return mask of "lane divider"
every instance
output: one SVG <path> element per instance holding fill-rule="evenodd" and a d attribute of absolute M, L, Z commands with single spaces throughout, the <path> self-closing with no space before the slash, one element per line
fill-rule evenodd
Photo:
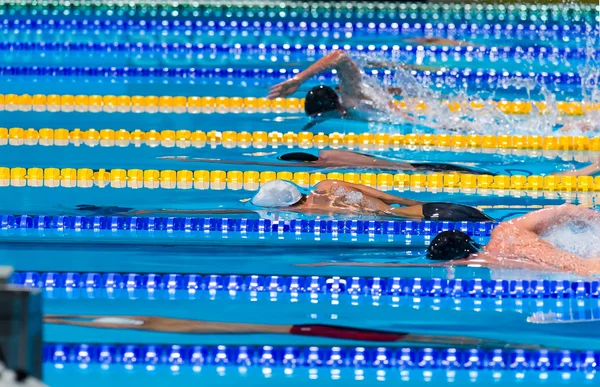
<path fill-rule="evenodd" d="M 307 172 L 273 171 L 174 170 L 113 169 L 109 171 L 102 169 L 95 171 L 88 168 L 14 168 L 0 167 L 0 187 L 46 187 L 89 188 L 95 186 L 117 188 L 147 188 L 215 190 L 237 190 L 256 191 L 263 184 L 276 179 L 291 181 L 303 188 L 312 187 L 325 180 L 338 180 L 373 187 L 383 191 L 402 190 L 445 192 L 483 193 L 492 194 L 502 190 L 565 192 L 600 192 L 600 176 L 535 176 L 479 175 L 452 173 L 445 174 L 439 173 L 430 174 L 378 173 L 331 172 L 326 174 L 321 172 L 311 173 Z"/>
<path fill-rule="evenodd" d="M 77 15 L 83 11 L 103 11 L 112 10 L 117 11 L 110 16 L 144 16 L 157 15 L 186 17 L 192 14 L 207 16 L 224 16 L 228 15 L 264 17 L 322 17 L 329 16 L 333 13 L 337 18 L 360 17 L 367 19 L 378 19 L 389 17 L 397 19 L 432 18 L 436 20 L 452 19 L 483 20 L 507 20 L 533 21 L 548 20 L 557 21 L 582 20 L 590 20 L 594 17 L 593 12 L 596 8 L 591 5 L 567 5 L 561 7 L 554 4 L 532 5 L 524 9 L 515 4 L 472 4 L 458 3 L 440 4 L 367 2 L 349 5 L 341 3 L 319 3 L 293 2 L 282 5 L 271 2 L 256 1 L 240 4 L 184 1 L 174 3 L 159 3 L 151 1 L 136 3 L 104 1 L 42 1 L 33 4 L 19 1 L 2 1 L 0 4 L 12 11 L 30 12 L 36 10 L 45 10 L 48 14 L 60 11 Z"/>
<path fill-rule="evenodd" d="M 197 292 L 224 291 L 240 291 L 278 293 L 309 293 L 363 295 L 381 295 L 419 297 L 486 298 L 577 299 L 600 298 L 600 281 L 563 280 L 467 279 L 379 277 L 303 276 L 222 275 L 218 274 L 160 274 L 73 272 L 16 272 L 10 279 L 11 284 L 30 288 L 53 289 L 96 289 L 193 290 Z"/>
<path fill-rule="evenodd" d="M 59 53 L 92 52 L 105 53 L 120 52 L 130 56 L 160 54 L 167 56 L 175 54 L 189 56 L 188 65 L 193 65 L 193 56 L 201 53 L 208 54 L 220 53 L 243 57 L 245 61 L 267 55 L 272 58 L 278 55 L 301 55 L 303 59 L 307 57 L 319 57 L 334 50 L 343 49 L 352 55 L 368 53 L 376 57 L 390 55 L 394 58 L 400 57 L 405 60 L 406 55 L 415 58 L 422 55 L 433 56 L 452 56 L 452 62 L 469 60 L 471 66 L 477 66 L 473 61 L 487 62 L 501 58 L 506 62 L 514 60 L 545 61 L 550 58 L 575 59 L 596 59 L 598 53 L 590 54 L 585 47 L 566 48 L 526 47 L 518 46 L 514 47 L 490 46 L 486 47 L 472 46 L 449 46 L 443 43 L 435 46 L 423 46 L 417 43 L 406 42 L 401 45 L 373 44 L 368 45 L 332 44 L 249 44 L 208 44 L 191 42 L 181 43 L 165 43 L 160 41 L 97 43 L 72 41 L 62 42 L 51 41 L 33 42 L 0 42 L 0 51 L 14 52 L 25 51 L 29 53 L 35 51 L 42 51 L 46 57 Z M 63 71 L 78 72 L 72 67 L 63 67 Z M 441 58 L 436 61 L 443 64 L 447 59 Z M 36 71 L 49 67 L 38 66 Z M 15 69 L 14 66 L 6 66 L 4 72 L 9 68 Z"/>
<path fill-rule="evenodd" d="M 432 381 L 426 370 L 452 370 L 473 371 L 469 377 L 471 382 L 482 381 L 496 382 L 508 380 L 520 381 L 523 370 L 546 373 L 546 382 L 554 381 L 560 383 L 578 374 L 585 375 L 586 381 L 593 380 L 594 373 L 600 370 L 600 352 L 595 351 L 545 350 L 462 348 L 391 347 L 377 346 L 370 347 L 310 346 L 249 346 L 227 345 L 210 346 L 196 345 L 136 344 L 95 344 L 45 343 L 43 362 L 56 365 L 73 364 L 86 365 L 97 364 L 107 367 L 111 365 L 130 367 L 137 365 L 136 372 L 157 372 L 155 367 L 166 366 L 173 372 L 180 372 L 181 368 L 189 368 L 198 373 L 202 372 L 203 366 L 220 366 L 227 375 L 238 372 L 247 378 L 247 366 L 269 369 L 263 376 L 290 377 L 296 368 L 310 368 L 316 377 L 318 369 L 333 370 L 319 373 L 319 379 L 336 380 L 340 377 L 352 378 L 360 376 L 360 380 L 387 381 Z M 450 383 L 456 382 L 455 375 L 440 373 L 435 380 L 446 380 Z M 364 374 L 361 369 L 377 369 L 377 376 L 370 372 Z M 489 371 L 478 375 L 479 370 Z M 215 372 L 209 368 L 208 372 Z"/>
<path fill-rule="evenodd" d="M 0 94 L 0 110 L 30 112 L 83 112 L 98 113 L 102 112 L 111 113 L 193 113 L 276 113 L 291 112 L 295 113 L 303 111 L 304 105 L 304 99 L 294 98 L 281 98 L 270 100 L 266 98 L 243 97 L 155 96 L 75 95 L 38 94 L 34 95 L 24 94 Z M 600 103 L 571 101 L 560 101 L 554 106 L 550 107 L 544 102 L 516 101 L 500 101 L 496 102 L 480 101 L 461 102 L 457 101 L 440 101 L 450 112 L 459 112 L 464 109 L 478 110 L 487 107 L 494 106 L 505 114 L 527 114 L 534 113 L 543 114 L 554 108 L 562 115 L 578 116 L 600 110 Z M 416 113 L 425 111 L 431 108 L 422 100 L 394 101 L 399 108 L 412 111 Z"/>
<path fill-rule="evenodd" d="M 308 243 L 321 246 L 349 245 L 353 246 L 404 247 L 424 249 L 436 234 L 443 231 L 456 229 L 473 236 L 479 243 L 484 243 L 496 224 L 489 222 L 463 222 L 344 220 L 271 219 L 259 218 L 223 218 L 108 216 L 53 216 L 1 215 L 0 220 L 1 239 L 7 243 L 51 243 L 59 239 L 63 243 L 88 243 L 143 244 L 203 246 L 220 245 L 225 242 L 232 246 L 263 246 L 268 245 L 289 246 L 302 246 Z"/>
<path fill-rule="evenodd" d="M 154 67 L 80 67 L 72 66 L 68 67 L 60 66 L 0 66 L 0 76 L 14 77 L 18 76 L 45 77 L 69 77 L 72 82 L 82 79 L 88 80 L 93 77 L 98 80 L 110 77 L 114 82 L 128 81 L 129 77 L 138 79 L 147 79 L 156 78 L 164 81 L 173 80 L 195 84 L 197 80 L 203 84 L 225 82 L 230 83 L 234 80 L 242 82 L 254 81 L 255 86 L 260 84 L 267 85 L 284 81 L 301 72 L 299 68 L 288 69 L 258 68 L 209 68 L 203 67 L 197 70 L 195 65 L 184 67 L 167 67 L 167 63 L 160 64 L 155 63 Z M 502 87 L 508 82 L 535 82 L 544 84 L 553 90 L 562 91 L 579 90 L 582 79 L 578 73 L 568 72 L 514 72 L 490 70 L 482 70 L 474 68 L 454 69 L 442 68 L 436 71 L 424 70 L 409 70 L 410 76 L 418 82 L 429 84 L 448 84 L 465 83 L 472 87 L 480 89 L 488 89 L 495 86 Z M 384 83 L 393 82 L 398 71 L 387 69 L 373 69 L 364 71 L 367 75 Z M 321 83 L 339 83 L 339 78 L 332 72 L 320 74 L 319 79 Z"/>
<path fill-rule="evenodd" d="M 0 128 L 0 145 L 21 146 L 53 146 L 84 145 L 92 147 L 114 147 L 141 146 L 173 148 L 191 148 L 217 147 L 246 149 L 252 147 L 257 149 L 287 147 L 308 149 L 312 148 L 323 149 L 374 150 L 382 151 L 403 149 L 425 151 L 458 150 L 479 150 L 484 153 L 500 150 L 593 151 L 600 151 L 600 137 L 576 136 L 504 135 L 423 134 L 349 133 L 298 132 L 258 131 L 254 132 L 183 130 L 142 131 L 138 129 L 130 131 L 123 129 L 77 129 L 69 130 L 62 128 L 57 129 L 45 128 L 38 129 L 28 128 Z"/>
<path fill-rule="evenodd" d="M 85 30 L 89 34 L 106 37 L 123 37 L 131 34 L 141 41 L 146 41 L 147 37 L 156 35 L 169 36 L 166 40 L 182 44 L 195 42 L 185 35 L 191 33 L 197 37 L 205 33 L 231 36 L 236 39 L 235 43 L 240 43 L 241 35 L 246 33 L 250 36 L 266 38 L 271 34 L 283 34 L 287 37 L 299 37 L 309 34 L 335 40 L 348 38 L 348 32 L 354 36 L 384 37 L 399 34 L 407 38 L 428 36 L 471 39 L 476 36 L 491 37 L 495 43 L 499 38 L 509 38 L 513 41 L 529 40 L 543 34 L 545 39 L 556 40 L 568 37 L 590 34 L 595 27 L 589 25 L 545 24 L 540 23 L 525 25 L 515 21 L 506 21 L 494 24 L 473 20 L 461 23 L 443 20 L 431 21 L 407 21 L 403 22 L 391 21 L 372 21 L 364 23 L 360 21 L 311 21 L 283 20 L 275 21 L 255 19 L 219 20 L 220 19 L 196 20 L 167 19 L 159 20 L 117 20 L 104 18 L 89 18 L 84 16 L 70 20 L 49 16 L 43 19 L 17 18 L 13 14 L 11 18 L 0 19 L 0 23 L 7 33 L 17 36 L 35 33 L 47 36 L 66 35 Z M 140 37 L 139 30 L 144 30 L 144 38 Z M 172 32 L 180 32 L 177 38 L 173 37 Z M 56 41 L 67 38 L 66 36 L 58 36 Z M 538 47 L 540 51 L 548 50 L 544 47 Z"/>

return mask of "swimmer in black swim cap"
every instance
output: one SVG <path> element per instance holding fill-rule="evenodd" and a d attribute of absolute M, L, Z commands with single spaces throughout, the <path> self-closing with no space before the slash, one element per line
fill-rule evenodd
<path fill-rule="evenodd" d="M 431 243 L 427 250 L 427 258 L 432 260 L 441 261 L 450 261 L 467 258 L 472 255 L 482 250 L 482 247 L 466 234 L 456 230 L 440 232 Z"/>
<path fill-rule="evenodd" d="M 442 232 L 435 237 L 427 250 L 427 258 L 439 262 L 423 264 L 399 263 L 337 262 L 324 262 L 313 264 L 301 264 L 297 266 L 355 266 L 378 267 L 412 267 L 465 266 L 510 269 L 527 269 L 554 272 L 567 272 L 583 276 L 600 275 L 600 257 L 585 258 L 555 246 L 542 237 L 547 231 L 570 223 L 583 221 L 600 222 L 600 212 L 590 209 L 569 204 L 557 206 L 532 212 L 524 216 L 500 223 L 494 229 L 487 245 L 481 246 L 465 233 L 456 230 Z M 588 243 L 598 243 L 595 239 Z"/>
<path fill-rule="evenodd" d="M 291 167 L 300 167 L 305 168 L 309 167 L 318 168 L 347 169 L 357 168 L 362 169 L 370 169 L 384 171 L 412 171 L 422 173 L 428 172 L 441 173 L 450 173 L 455 172 L 467 174 L 478 174 L 495 175 L 495 173 L 484 170 L 475 169 L 468 166 L 440 163 L 412 163 L 389 161 L 382 158 L 367 154 L 343 150 L 322 150 L 316 155 L 304 152 L 293 152 L 284 154 L 278 157 L 279 160 L 288 162 L 289 163 L 273 162 L 251 161 L 221 160 L 217 159 L 189 158 L 183 156 L 171 156 L 161 157 L 158 159 L 188 162 L 200 162 L 226 164 Z"/>
<path fill-rule="evenodd" d="M 337 50 L 325 56 L 293 78 L 272 87 L 267 97 L 271 99 L 285 97 L 295 93 L 302 84 L 317 75 L 330 70 L 335 70 L 340 82 L 338 90 L 339 94 L 333 89 L 322 85 L 313 88 L 307 93 L 305 103 L 305 113 L 314 120 L 305 127 L 310 128 L 317 123 L 330 118 L 346 118 L 360 120 L 368 120 L 375 115 L 388 117 L 393 115 L 406 120 L 413 121 L 407 114 L 396 107 L 393 96 L 389 93 L 383 93 L 363 82 L 361 70 L 345 51 Z"/>

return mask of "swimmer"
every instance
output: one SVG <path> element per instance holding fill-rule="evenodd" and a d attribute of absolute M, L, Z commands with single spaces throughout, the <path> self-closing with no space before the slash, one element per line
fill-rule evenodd
<path fill-rule="evenodd" d="M 310 214 L 341 215 L 360 215 L 380 217 L 449 221 L 494 221 L 478 209 L 465 205 L 439 202 L 425 203 L 388 194 L 367 186 L 334 180 L 326 180 L 318 183 L 308 195 L 302 194 L 297 186 L 290 182 L 282 180 L 274 180 L 263 185 L 251 201 L 254 206 L 263 209 Z M 117 207 L 101 207 L 85 205 L 81 205 L 76 209 L 107 215 L 119 214 L 124 215 L 133 215 L 167 213 L 208 214 L 234 214 L 255 213 L 261 210 L 229 209 L 197 210 L 164 209 L 156 210 L 142 210 L 124 209 Z"/>
<path fill-rule="evenodd" d="M 464 233 L 455 230 L 442 232 L 434 238 L 427 250 L 427 257 L 437 263 L 426 264 L 362 263 L 332 263 L 302 264 L 298 266 L 359 266 L 382 267 L 416 267 L 463 266 L 514 269 L 525 269 L 573 273 L 582 276 L 600 274 L 600 257 L 585 258 L 561 249 L 542 238 L 544 234 L 562 225 L 587 221 L 600 222 L 600 212 L 569 204 L 559 206 L 530 213 L 524 216 L 501 223 L 493 230 L 489 243 L 485 246 L 481 246 Z"/>
<path fill-rule="evenodd" d="M 332 118 L 371 121 L 377 116 L 394 116 L 410 121 L 414 120 L 393 104 L 393 95 L 380 91 L 364 82 L 361 70 L 345 51 L 338 50 L 325 56 L 291 79 L 276 85 L 271 88 L 268 94 L 269 99 L 286 97 L 296 92 L 302 84 L 317 75 L 330 70 L 335 70 L 340 81 L 339 88 L 339 96 L 333 88 L 322 85 L 314 87 L 306 94 L 305 103 L 305 113 L 313 120 L 304 129 L 309 129 L 318 123 Z"/>
<path fill-rule="evenodd" d="M 341 169 L 360 168 L 380 170 L 397 171 L 405 171 L 447 173 L 454 172 L 472 174 L 485 174 L 492 175 L 494 174 L 486 171 L 480 171 L 457 165 L 438 163 L 406 163 L 389 161 L 370 155 L 351 151 L 339 150 L 320 150 L 317 156 L 309 153 L 301 152 L 296 152 L 284 154 L 278 157 L 279 160 L 288 162 L 290 163 L 262 162 L 207 159 L 197 158 L 191 158 L 174 156 L 160 157 L 160 159 L 188 162 L 201 162 L 225 164 L 234 164 L 264 166 L 307 167 Z"/>
<path fill-rule="evenodd" d="M 588 166 L 580 169 L 576 169 L 553 173 L 553 175 L 558 176 L 591 176 L 595 175 L 600 174 L 600 156 L 597 160 Z"/>
<path fill-rule="evenodd" d="M 522 345 L 509 343 L 501 341 L 461 336 L 414 334 L 403 332 L 376 330 L 324 324 L 278 325 L 223 322 L 212 322 L 196 320 L 148 316 L 112 316 L 90 315 L 44 315 L 44 323 L 95 328 L 116 329 L 124 329 L 172 333 L 203 334 L 284 334 L 352 340 L 380 342 L 396 342 L 485 347 L 502 348 L 514 347 L 523 348 L 542 348 L 536 345 Z"/>

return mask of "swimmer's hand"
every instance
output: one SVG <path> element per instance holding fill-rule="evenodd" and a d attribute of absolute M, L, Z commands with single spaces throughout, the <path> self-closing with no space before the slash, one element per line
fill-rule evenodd
<path fill-rule="evenodd" d="M 279 84 L 273 86 L 270 90 L 267 98 L 270 99 L 283 98 L 295 93 L 298 89 L 301 83 L 298 79 L 293 78 Z"/>

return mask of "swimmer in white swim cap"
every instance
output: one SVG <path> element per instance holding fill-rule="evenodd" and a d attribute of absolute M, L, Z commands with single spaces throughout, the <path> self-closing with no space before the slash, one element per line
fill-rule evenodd
<path fill-rule="evenodd" d="M 377 267 L 407 267 L 466 266 L 511 269 L 526 269 L 556 272 L 568 272 L 583 276 L 600 274 L 600 257 L 583 257 L 555 246 L 545 235 L 548 231 L 572 222 L 594 222 L 600 225 L 600 212 L 586 208 L 568 204 L 532 212 L 524 216 L 500 223 L 492 232 L 490 240 L 486 246 L 480 245 L 465 233 L 455 230 L 441 232 L 433 240 L 427 250 L 427 257 L 437 263 L 422 264 L 351 262 L 324 262 L 313 264 L 300 264 L 297 266 L 354 266 Z M 599 242 L 590 238 L 589 243 L 597 244 Z"/>
<path fill-rule="evenodd" d="M 95 214 L 108 216 L 115 215 L 168 214 L 202 214 L 206 215 L 255 213 L 263 209 L 276 209 L 280 211 L 310 214 L 343 215 L 352 215 L 376 217 L 449 221 L 490 221 L 494 220 L 476 208 L 456 203 L 434 202 L 425 203 L 392 195 L 364 185 L 334 180 L 326 180 L 317 184 L 309 194 L 302 194 L 297 186 L 291 182 L 276 180 L 263 185 L 251 202 L 255 209 L 230 209 L 196 210 L 165 209 L 155 210 L 133 210 L 125 208 L 120 212 L 117 207 L 78 206 L 78 210 L 91 212 Z"/>

